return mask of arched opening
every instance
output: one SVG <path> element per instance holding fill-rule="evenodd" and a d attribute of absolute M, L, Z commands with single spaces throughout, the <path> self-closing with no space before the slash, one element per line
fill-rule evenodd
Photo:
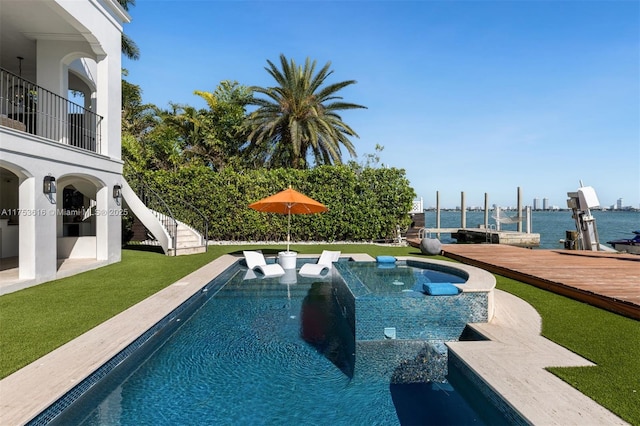
<path fill-rule="evenodd" d="M 80 58 L 72 62 L 68 67 L 68 100 L 90 111 L 95 110 L 95 84 L 90 80 L 86 76 L 89 65 L 93 63 L 86 59 Z"/>
<path fill-rule="evenodd" d="M 99 219 L 97 205 L 98 194 L 101 185 L 93 179 L 81 176 L 67 176 L 59 178 L 57 205 L 57 259 L 97 259 L 97 229 Z"/>
<path fill-rule="evenodd" d="M 92 210 L 95 206 L 95 190 L 83 188 L 83 192 L 75 186 L 71 184 L 63 188 L 62 193 L 62 237 L 71 236 L 77 237 L 80 236 L 95 236 L 95 216 Z"/>

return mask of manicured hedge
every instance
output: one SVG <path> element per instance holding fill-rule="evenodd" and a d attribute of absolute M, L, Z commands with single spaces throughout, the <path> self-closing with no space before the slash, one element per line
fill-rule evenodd
<path fill-rule="evenodd" d="M 321 166 L 308 170 L 284 169 L 235 171 L 228 169 L 218 172 L 199 166 L 184 167 L 174 171 L 147 171 L 144 176 L 147 183 L 167 201 L 176 217 L 188 223 L 195 219 L 194 211 L 185 200 L 203 212 L 209 221 L 209 238 L 215 240 L 248 241 L 286 241 L 287 216 L 283 215 L 257 212 L 246 207 L 251 203 L 290 187 L 326 205 L 330 211 L 319 214 L 293 216 L 291 222 L 292 241 L 371 241 L 396 238 L 398 226 L 403 230 L 411 223 L 408 215 L 416 192 L 410 186 L 403 169 L 391 168 L 362 168 L 351 165 L 333 166 Z"/>

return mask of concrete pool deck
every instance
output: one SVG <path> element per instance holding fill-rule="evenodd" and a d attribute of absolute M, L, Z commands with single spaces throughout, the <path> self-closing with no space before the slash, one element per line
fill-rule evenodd
<path fill-rule="evenodd" d="M 628 424 L 544 369 L 548 366 L 575 366 L 594 365 L 588 361 L 540 336 L 541 319 L 535 310 L 525 302 L 508 294 L 495 289 L 493 318 L 489 323 L 471 325 L 477 332 L 492 340 L 448 343 L 450 350 L 481 377 L 486 384 L 502 395 L 507 402 L 532 424 L 559 425 L 576 425 L 595 424 L 619 425 Z M 237 256 L 224 255 L 148 298 L 0 381 L 0 425 L 25 424 L 136 339 L 140 335 L 194 294 L 215 277 L 237 261 Z M 368 255 L 342 254 L 355 260 L 373 260 Z"/>
<path fill-rule="evenodd" d="M 495 294 L 495 314 L 491 322 L 468 325 L 489 340 L 483 341 L 464 341 L 447 343 L 449 350 L 478 375 L 482 381 L 497 393 L 523 417 L 533 425 L 624 425 L 628 424 L 600 405 L 551 373 L 545 370 L 546 367 L 595 366 L 595 364 L 541 336 L 542 321 L 539 315 L 531 305 L 511 294 L 496 289 Z"/>

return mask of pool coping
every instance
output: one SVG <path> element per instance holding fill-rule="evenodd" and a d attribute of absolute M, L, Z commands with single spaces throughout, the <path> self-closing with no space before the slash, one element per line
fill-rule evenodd
<path fill-rule="evenodd" d="M 509 293 L 495 289 L 496 308 L 492 322 L 467 325 L 488 340 L 446 342 L 451 354 L 475 373 L 478 379 L 496 393 L 523 418 L 535 425 L 629 425 L 620 418 L 548 371 L 546 367 L 593 367 L 594 363 L 542 336 L 542 320 L 537 311 L 525 301 Z"/>
<path fill-rule="evenodd" d="M 541 320 L 536 311 L 524 301 L 499 290 L 490 291 L 497 303 L 493 303 L 494 314 L 491 322 L 484 324 L 470 324 L 476 331 L 491 340 L 468 342 L 451 342 L 447 344 L 451 351 L 525 418 L 535 424 L 627 424 L 621 419 L 544 369 L 548 366 L 594 365 L 583 358 L 540 336 Z M 141 335 L 238 260 L 241 256 L 223 255 L 151 296 L 5 378 L 0 381 L 0 424 L 24 425 L 60 398 L 99 367 L 125 348 Z M 458 268 L 476 268 L 460 264 L 410 256 L 397 259 L 441 263 Z M 370 261 L 375 259 L 365 254 L 341 254 L 356 261 Z M 483 284 L 479 283 L 462 291 L 479 291 Z M 312 254 L 299 257 L 318 257 Z"/>

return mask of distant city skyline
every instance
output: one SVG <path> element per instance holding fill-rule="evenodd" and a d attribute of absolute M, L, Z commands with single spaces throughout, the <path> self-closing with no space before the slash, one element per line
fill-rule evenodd
<path fill-rule="evenodd" d="M 550 203 L 549 198 L 544 198 L 535 197 L 528 201 L 524 199 L 522 201 L 522 207 L 530 206 L 535 210 L 543 210 L 568 209 L 566 200 L 561 204 L 556 204 Z M 625 203 L 623 198 L 618 198 L 613 203 L 607 204 L 600 199 L 600 209 L 610 209 L 610 210 L 630 208 L 635 209 L 640 209 L 640 205 L 636 206 L 630 205 Z M 489 207 L 493 208 L 497 206 L 501 208 L 506 208 L 513 209 L 517 208 L 517 195 L 512 204 L 507 204 L 503 205 L 496 203 L 489 202 Z M 484 209 L 484 201 L 480 204 L 469 203 L 465 192 L 465 207 L 468 209 Z M 441 201 L 440 205 L 440 209 L 457 209 L 461 208 L 461 200 L 455 205 L 443 205 Z M 425 209 L 435 209 L 436 205 L 435 200 L 432 204 L 428 203 L 422 197 L 422 202 Z M 460 194 L 460 198 L 462 198 L 462 194 Z M 419 196 L 417 200 L 421 200 Z"/>

